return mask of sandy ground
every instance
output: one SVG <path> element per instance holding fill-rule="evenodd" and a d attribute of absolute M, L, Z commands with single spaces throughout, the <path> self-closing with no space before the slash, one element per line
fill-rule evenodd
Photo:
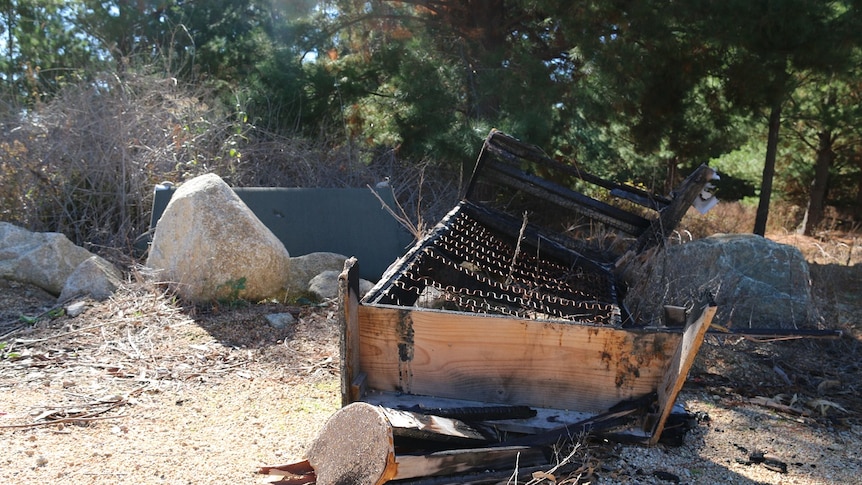
<path fill-rule="evenodd" d="M 0 480 L 6 483 L 114 484 L 269 483 L 275 479 L 255 473 L 260 466 L 298 460 L 325 421 L 340 405 L 337 307 L 297 307 L 270 304 L 206 309 L 184 307 L 147 285 L 130 285 L 105 302 L 88 301 L 82 316 L 44 315 L 35 323 L 22 323 L 20 315 L 36 316 L 50 310 L 55 300 L 32 286 L 0 281 L 0 385 Z M 664 483 L 817 484 L 862 482 L 862 403 L 859 386 L 862 381 L 862 351 L 855 331 L 862 285 L 862 266 L 813 267 L 815 283 L 843 278 L 825 294 L 832 324 L 848 331 L 843 339 L 757 343 L 749 340 L 708 337 L 679 401 L 698 418 L 680 446 L 639 447 L 612 443 L 590 443 L 583 448 L 581 478 L 592 483 Z M 273 313 L 292 313 L 297 321 L 283 329 L 272 328 L 264 316 Z M 750 463 L 760 452 L 771 460 L 766 463 Z"/>
<path fill-rule="evenodd" d="M 273 329 L 263 316 L 267 313 L 297 311 L 293 308 L 258 306 L 188 317 L 190 312 L 171 306 L 170 300 L 140 288 L 130 288 L 105 303 L 90 302 L 86 313 L 76 318 L 45 319 L 6 338 L 5 358 L 0 361 L 0 436 L 5 448 L 0 458 L 0 478 L 7 483 L 226 483 L 268 483 L 269 478 L 255 474 L 259 466 L 301 455 L 323 421 L 340 406 L 336 325 L 332 311 L 324 308 L 314 313 L 300 313 L 296 324 L 284 330 Z M 20 293 L 19 302 L 40 291 L 14 283 L 4 294 Z"/>

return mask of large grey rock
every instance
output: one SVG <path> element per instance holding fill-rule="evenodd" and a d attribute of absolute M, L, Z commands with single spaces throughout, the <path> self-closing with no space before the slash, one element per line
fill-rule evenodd
<path fill-rule="evenodd" d="M 112 264 L 97 256 L 91 256 L 76 267 L 65 283 L 59 297 L 59 301 L 65 301 L 77 296 L 89 296 L 96 300 L 104 300 L 111 296 L 122 284 L 122 273 Z"/>
<path fill-rule="evenodd" d="M 779 244 L 759 236 L 751 235 L 718 235 L 680 245 L 669 246 L 631 262 L 624 273 L 624 279 L 631 284 L 624 301 L 637 320 L 656 323 L 662 320 L 663 305 L 691 306 L 705 295 L 711 295 L 718 307 L 714 323 L 733 328 L 777 328 L 786 329 L 813 326 L 819 318 L 812 302 L 809 268 L 802 254 L 793 246 Z"/>
<path fill-rule="evenodd" d="M 329 252 L 316 252 L 300 256 L 290 258 L 290 267 L 289 290 L 292 292 L 297 292 L 306 291 L 312 278 L 326 271 L 332 271 L 341 272 L 347 257 L 340 254 Z"/>
<path fill-rule="evenodd" d="M 6 222 L 0 222 L 0 277 L 38 286 L 55 295 L 60 294 L 67 279 L 78 266 L 93 255 L 85 249 L 74 244 L 64 234 L 49 232 L 35 233 Z"/>
<path fill-rule="evenodd" d="M 157 224 L 146 265 L 155 271 L 157 280 L 174 284 L 179 296 L 193 302 L 204 302 L 225 298 L 237 297 L 257 301 L 285 294 L 289 276 L 289 254 L 281 242 L 253 213 L 219 176 L 208 174 L 190 180 L 178 188 Z"/>

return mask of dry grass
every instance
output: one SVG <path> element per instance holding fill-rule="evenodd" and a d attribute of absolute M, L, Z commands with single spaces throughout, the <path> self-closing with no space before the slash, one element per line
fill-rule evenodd
<path fill-rule="evenodd" d="M 195 483 L 205 474 L 217 483 L 267 483 L 255 475 L 255 468 L 268 462 L 301 456 L 306 445 L 338 404 L 338 335 L 333 308 L 311 312 L 278 305 L 252 305 L 227 312 L 183 306 L 159 289 L 145 284 L 129 284 L 105 302 L 87 302 L 87 311 L 79 317 L 45 318 L 30 326 L 11 319 L 3 320 L 0 335 L 8 345 L 0 354 L 0 432 L 5 450 L 0 462 L 0 479 L 10 483 L 61 481 L 65 483 Z M 31 315 L 40 313 L 55 300 L 25 285 L 11 284 L 0 296 L 0 305 L 10 312 Z M 294 326 L 280 330 L 267 325 L 264 314 L 296 311 L 299 318 Z"/>

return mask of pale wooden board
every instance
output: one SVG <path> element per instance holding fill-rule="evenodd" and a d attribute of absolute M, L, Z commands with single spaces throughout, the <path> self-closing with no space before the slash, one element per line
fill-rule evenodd
<path fill-rule="evenodd" d="M 533 434 L 553 429 L 566 424 L 579 422 L 597 414 L 569 410 L 533 407 L 537 414 L 533 418 L 498 420 L 492 421 L 496 429 L 507 432 L 527 434 Z M 373 404 L 394 409 L 418 409 L 479 407 L 489 405 L 484 402 L 427 396 L 404 394 L 392 392 L 371 391 L 363 396 L 363 401 Z"/>
<path fill-rule="evenodd" d="M 454 312 L 427 310 L 412 311 L 380 306 L 360 305 L 358 309 L 360 369 L 367 374 L 366 383 L 369 389 L 506 404 L 574 410 L 586 412 L 601 412 L 620 402 L 656 391 L 669 361 L 681 338 L 681 332 L 631 330 L 543 321 L 523 320 L 500 316 L 480 316 Z"/>
<path fill-rule="evenodd" d="M 716 306 L 706 306 L 693 321 L 687 324 L 682 338 L 668 365 L 666 373 L 657 389 L 659 410 L 660 415 L 653 429 L 650 444 L 656 444 L 660 438 L 666 421 L 670 413 L 678 394 L 682 388 L 692 365 L 701 346 L 705 335 L 717 310 Z"/>
<path fill-rule="evenodd" d="M 423 414 L 405 410 L 381 407 L 380 409 L 391 424 L 393 435 L 433 441 L 447 442 L 458 442 L 462 443 L 473 442 L 478 446 L 489 441 L 479 431 L 461 420 Z"/>

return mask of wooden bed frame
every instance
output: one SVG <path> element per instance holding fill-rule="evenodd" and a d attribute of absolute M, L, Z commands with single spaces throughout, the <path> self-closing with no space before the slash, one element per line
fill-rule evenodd
<path fill-rule="evenodd" d="M 447 221 L 463 210 L 484 210 L 478 196 L 481 177 L 536 197 L 631 235 L 630 254 L 642 254 L 645 249 L 661 244 L 715 173 L 702 165 L 669 197 L 657 196 L 632 187 L 607 181 L 547 158 L 541 151 L 494 130 L 487 138 L 461 202 L 435 229 L 390 266 L 373 290 L 361 298 L 359 291 L 359 261 L 349 258 L 340 277 L 341 371 L 342 409 L 330 418 L 303 463 L 266 468 L 266 472 L 292 474 L 290 484 L 393 483 L 413 484 L 464 483 L 458 479 L 438 481 L 422 478 L 512 466 L 517 458 L 522 466 L 547 463 L 547 449 L 584 433 L 613 433 L 616 438 L 652 446 L 658 442 L 717 308 L 697 305 L 672 327 L 653 322 L 631 322 L 622 308 L 622 318 L 578 321 L 539 312 L 502 314 L 419 307 L 414 304 L 421 288 L 394 286 L 427 247 L 448 228 Z M 614 258 L 538 228 L 525 238 L 526 220 L 518 233 L 519 219 L 493 216 L 487 219 L 497 233 L 518 235 L 518 241 L 529 239 L 567 269 L 582 263 L 613 280 Z M 622 209 L 532 174 L 536 166 L 555 171 L 555 178 L 573 178 L 599 186 L 625 202 Z M 498 291 L 495 282 L 477 276 L 474 280 L 456 264 L 452 270 L 431 269 L 456 278 L 453 287 L 471 288 L 471 284 Z M 637 214 L 625 209 L 633 203 L 643 207 Z M 416 442 L 434 446 L 417 452 Z"/>

